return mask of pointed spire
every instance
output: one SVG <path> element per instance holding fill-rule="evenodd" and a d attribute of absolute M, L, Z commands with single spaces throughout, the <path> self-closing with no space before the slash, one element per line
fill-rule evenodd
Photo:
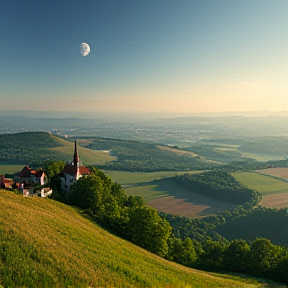
<path fill-rule="evenodd" d="M 77 150 L 77 143 L 75 139 L 74 157 L 73 158 L 74 167 L 75 166 L 79 167 L 79 158 Z"/>

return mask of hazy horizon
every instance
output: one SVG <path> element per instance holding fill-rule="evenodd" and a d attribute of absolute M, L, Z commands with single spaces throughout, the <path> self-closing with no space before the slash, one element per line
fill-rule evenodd
<path fill-rule="evenodd" d="M 111 112 L 95 111 L 91 112 L 79 111 L 54 111 L 22 110 L 0 110 L 0 117 L 14 117 L 37 118 L 71 118 L 73 117 L 81 119 L 110 119 L 114 118 L 141 119 L 151 119 L 191 117 L 231 117 L 235 116 L 244 117 L 269 117 L 273 116 L 278 117 L 288 117 L 288 110 L 278 111 L 261 110 L 257 111 L 234 111 L 212 112 L 179 113 L 165 112 Z"/>
<path fill-rule="evenodd" d="M 84 114 L 98 113 L 135 114 L 183 114 L 231 112 L 271 110 L 280 111 L 288 109 L 287 86 L 288 40 L 286 36 L 288 25 L 287 11 L 288 1 L 250 0 L 237 1 L 223 0 L 201 0 L 133 1 L 109 0 L 105 1 L 91 0 L 84 1 L 72 0 L 68 4 L 63 1 L 50 0 L 46 2 L 34 0 L 17 1 L 3 0 L 0 4 L 0 32 L 2 44 L 0 48 L 0 101 L 2 110 L 19 110 L 62 111 L 69 114 L 78 111 Z M 79 48 L 81 42 L 87 42 L 91 48 L 90 54 L 85 56 L 80 55 Z"/>

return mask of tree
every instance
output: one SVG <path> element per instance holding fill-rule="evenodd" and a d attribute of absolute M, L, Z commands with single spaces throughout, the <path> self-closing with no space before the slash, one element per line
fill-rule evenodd
<path fill-rule="evenodd" d="M 48 161 L 44 163 L 45 174 L 46 173 L 49 179 L 49 180 L 54 177 L 54 176 L 58 174 L 63 170 L 65 163 L 62 161 Z"/>
<path fill-rule="evenodd" d="M 249 255 L 249 268 L 252 275 L 263 277 L 267 277 L 267 275 L 271 273 L 271 269 L 272 270 L 276 267 L 281 255 L 281 247 L 273 245 L 269 239 L 263 238 L 256 238 L 252 243 Z"/>
<path fill-rule="evenodd" d="M 147 206 L 143 206 L 141 207 L 135 207 L 129 209 L 129 220 L 126 227 L 126 235 L 128 240 L 141 247 L 151 252 L 163 257 L 167 254 L 168 248 L 167 241 L 172 229 L 168 222 L 164 219 L 159 216 L 157 210 Z"/>
<path fill-rule="evenodd" d="M 173 260 L 173 261 L 189 267 L 192 267 L 195 262 L 197 258 L 197 257 L 192 240 L 188 236 L 183 242 L 181 239 L 174 237 L 170 237 L 169 240 L 169 254 L 168 259 Z"/>
<path fill-rule="evenodd" d="M 237 239 L 236 240 L 232 240 L 228 247 L 227 248 L 224 253 L 224 267 L 225 265 L 227 271 L 242 273 L 246 272 L 247 268 L 248 258 L 248 254 L 250 250 L 250 248 L 248 244 L 245 240 L 239 239 L 241 240 Z"/>
<path fill-rule="evenodd" d="M 205 247 L 203 247 L 204 251 L 205 252 L 201 254 L 199 258 L 199 263 L 201 268 L 209 270 L 221 270 L 223 267 L 223 260 L 224 252 L 226 247 L 221 242 L 215 241 L 207 241 Z"/>
<path fill-rule="evenodd" d="M 68 195 L 68 199 L 70 204 L 74 205 L 83 209 L 91 209 L 93 213 L 97 213 L 97 210 L 99 210 L 103 200 L 103 196 L 104 192 L 102 180 L 98 175 L 93 174 L 91 175 L 82 177 L 79 179 L 72 185 L 70 193 Z"/>

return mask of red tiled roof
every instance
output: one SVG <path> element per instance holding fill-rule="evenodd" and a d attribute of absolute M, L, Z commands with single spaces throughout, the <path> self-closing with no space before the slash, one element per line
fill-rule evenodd
<path fill-rule="evenodd" d="M 90 171 L 87 167 L 83 166 L 79 167 L 79 174 L 82 175 L 90 175 Z"/>
<path fill-rule="evenodd" d="M 76 176 L 77 172 L 77 166 L 75 166 L 70 164 L 66 164 L 64 167 L 63 171 L 61 172 L 72 176 Z M 80 168 L 79 166 L 79 175 L 90 175 L 90 170 L 86 167 L 85 166 L 81 166 Z"/>
<path fill-rule="evenodd" d="M 31 174 L 31 169 L 27 166 L 25 166 L 20 173 L 19 177 L 20 176 L 22 178 L 29 178 Z"/>
<path fill-rule="evenodd" d="M 30 178 L 32 173 L 32 175 L 36 176 L 34 177 L 40 177 L 38 178 L 42 177 L 42 176 L 44 172 L 42 169 L 38 170 L 37 171 L 33 170 L 27 166 L 25 166 L 22 170 L 19 175 L 22 178 Z"/>
<path fill-rule="evenodd" d="M 64 166 L 63 173 L 73 176 L 75 176 L 77 173 L 77 166 L 71 165 L 72 164 L 67 164 Z"/>

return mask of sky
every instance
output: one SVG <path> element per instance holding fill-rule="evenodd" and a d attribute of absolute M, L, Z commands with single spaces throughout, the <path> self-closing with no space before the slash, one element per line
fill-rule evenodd
<path fill-rule="evenodd" d="M 66 0 L 0 0 L 0 110 L 74 111 L 112 113 L 137 113 L 150 112 L 183 113 L 232 111 L 288 110 L 288 0 L 216 0 Z M 90 44 L 91 52 L 86 56 L 82 56 L 79 51 L 79 47 L 82 42 Z"/>

